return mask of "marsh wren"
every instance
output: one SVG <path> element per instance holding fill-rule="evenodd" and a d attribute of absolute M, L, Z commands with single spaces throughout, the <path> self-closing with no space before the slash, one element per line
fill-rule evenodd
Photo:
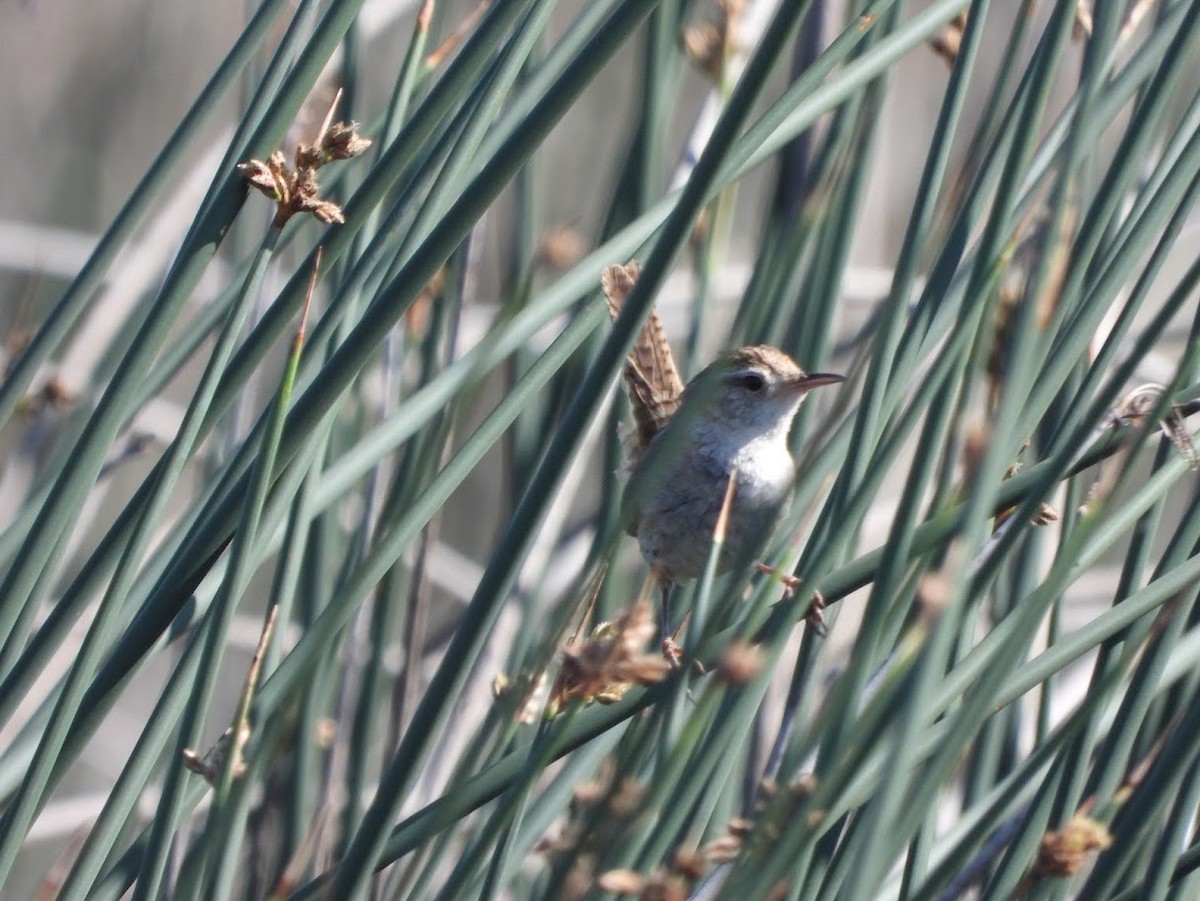
<path fill-rule="evenodd" d="M 626 490 L 635 512 L 628 527 L 661 587 L 664 650 L 671 654 L 669 597 L 675 583 L 701 576 L 709 556 L 715 527 L 731 478 L 734 482 L 725 536 L 718 561 L 718 572 L 756 560 L 767 547 L 792 491 L 797 469 L 788 444 L 789 427 L 809 390 L 842 382 L 842 375 L 805 372 L 784 351 L 765 345 L 743 347 L 721 357 L 684 386 L 679 376 L 657 312 L 653 311 L 629 354 L 624 371 L 636 427 L 627 448 L 632 473 Z M 636 262 L 607 268 L 601 280 L 614 319 L 640 273 Z M 820 627 L 820 596 L 816 596 L 809 623 Z M 796 583 L 787 576 L 784 580 L 793 590 Z"/>

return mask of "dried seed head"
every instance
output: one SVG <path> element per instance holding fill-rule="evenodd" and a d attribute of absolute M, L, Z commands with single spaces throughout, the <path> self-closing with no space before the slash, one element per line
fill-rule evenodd
<path fill-rule="evenodd" d="M 967 12 L 964 10 L 953 20 L 942 28 L 929 42 L 929 47 L 951 67 L 955 64 L 961 45 L 967 21 Z"/>
<path fill-rule="evenodd" d="M 296 147 L 294 154 L 294 167 L 296 171 L 314 171 L 324 165 L 324 161 L 321 150 L 315 146 L 299 143 Z"/>
<path fill-rule="evenodd" d="M 964 475 L 965 480 L 969 481 L 974 478 L 982 462 L 990 437 L 990 430 L 985 423 L 979 421 L 967 426 L 965 438 L 962 451 Z"/>
<path fill-rule="evenodd" d="M 638 807 L 644 795 L 644 791 L 635 779 L 627 776 L 622 782 L 609 804 L 609 811 L 618 818 L 624 818 L 634 813 Z"/>
<path fill-rule="evenodd" d="M 71 390 L 58 378 L 54 377 L 49 379 L 43 386 L 40 393 L 41 406 L 56 409 L 65 409 L 74 403 L 75 397 Z"/>
<path fill-rule="evenodd" d="M 787 789 L 796 800 L 804 800 L 812 796 L 817 790 L 818 784 L 815 774 L 809 773 L 797 778 L 788 783 Z"/>
<path fill-rule="evenodd" d="M 717 679 L 734 685 L 746 685 L 758 676 L 764 666 L 764 656 L 760 646 L 737 640 L 729 645 L 722 654 L 717 671 Z"/>
<path fill-rule="evenodd" d="M 1059 515 L 1053 507 L 1046 503 L 1042 503 L 1037 514 L 1032 518 L 1032 523 L 1037 526 L 1043 526 L 1048 525 L 1059 520 Z"/>
<path fill-rule="evenodd" d="M 583 898 L 596 890 L 596 858 L 609 850 L 616 839 L 628 828 L 629 815 L 638 811 L 641 793 L 634 778 L 623 778 L 617 783 L 617 768 L 614 758 L 608 757 L 601 762 L 594 777 L 577 785 L 566 821 L 562 823 L 557 836 L 541 843 L 542 848 L 553 852 L 558 865 L 569 867 L 566 882 L 570 885 L 555 896 L 565 899 Z M 623 887 L 614 883 L 613 891 Z M 643 881 L 647 886 L 652 880 L 647 879 Z"/>
<path fill-rule="evenodd" d="M 1108 848 L 1112 843 L 1111 835 L 1103 824 L 1086 816 L 1076 814 L 1060 832 L 1047 832 L 1041 840 L 1037 860 L 1032 871 L 1035 877 L 1052 876 L 1056 877 L 1073 875 L 1081 869 L 1090 853 Z"/>
<path fill-rule="evenodd" d="M 726 62 L 740 50 L 739 31 L 746 4 L 745 0 L 718 0 L 716 14 L 713 20 L 685 29 L 681 37 L 685 54 L 695 66 L 715 81 L 725 76 Z"/>
<path fill-rule="evenodd" d="M 687 901 L 689 894 L 687 886 L 678 878 L 673 878 L 659 870 L 647 878 L 643 879 L 641 889 L 636 893 L 640 901 Z"/>
<path fill-rule="evenodd" d="M 277 190 L 268 163 L 257 159 L 253 159 L 248 162 L 238 164 L 237 168 L 242 173 L 243 177 L 251 186 L 276 200 Z"/>
<path fill-rule="evenodd" d="M 562 894 L 565 901 L 580 901 L 586 897 L 593 887 L 593 865 L 591 859 L 585 856 L 576 859 L 569 871 L 565 880 Z"/>
<path fill-rule="evenodd" d="M 675 852 L 673 863 L 673 870 L 689 882 L 694 882 L 704 876 L 707 870 L 707 863 L 702 853 L 695 851 L 689 851 L 680 849 Z"/>
<path fill-rule="evenodd" d="M 562 270 L 572 266 L 581 259 L 585 251 L 585 240 L 578 230 L 564 225 L 549 228 L 542 236 L 537 253 L 538 262 L 552 269 Z"/>
<path fill-rule="evenodd" d="M 681 36 L 684 52 L 688 59 L 699 69 L 712 78 L 719 78 L 723 70 L 725 61 L 725 42 L 721 30 L 710 21 L 684 29 Z"/>
<path fill-rule="evenodd" d="M 337 204 L 320 197 L 320 187 L 316 174 L 317 170 L 330 162 L 355 156 L 370 146 L 371 141 L 357 136 L 355 123 L 337 123 L 326 130 L 316 146 L 297 144 L 293 155 L 294 167 L 289 169 L 282 153 L 277 150 L 265 161 L 251 160 L 238 166 L 244 177 L 255 188 L 273 199 L 276 203 L 275 228 L 281 228 L 296 213 L 309 213 L 325 224 L 341 223 L 345 221 L 343 210 Z"/>
<path fill-rule="evenodd" d="M 597 780 L 590 780 L 579 784 L 573 789 L 572 796 L 574 801 L 584 806 L 593 806 L 603 798 L 607 791 L 607 786 Z"/>
<path fill-rule="evenodd" d="M 628 684 L 619 684 L 606 687 L 595 694 L 592 700 L 600 704 L 608 706 L 619 702 L 624 696 L 628 688 Z"/>
<path fill-rule="evenodd" d="M 547 692 L 548 675 L 544 668 L 538 671 L 523 671 L 510 678 L 506 673 L 497 673 L 492 682 L 492 691 L 494 700 L 505 705 L 507 710 L 512 711 L 513 721 L 524 724 L 534 723 L 544 711 Z"/>
<path fill-rule="evenodd" d="M 340 206 L 332 202 L 326 201 L 322 201 L 300 208 L 304 211 L 310 211 L 320 221 L 325 224 L 341 224 L 345 222 L 344 214 Z"/>
<path fill-rule="evenodd" d="M 704 856 L 710 861 L 716 863 L 730 862 L 737 858 L 741 845 L 741 839 L 734 836 L 723 836 L 708 843 L 703 849 Z"/>
<path fill-rule="evenodd" d="M 494 677 L 491 685 L 493 698 L 498 701 L 501 698 L 509 691 L 512 686 L 512 681 L 504 672 L 498 672 Z"/>
<path fill-rule="evenodd" d="M 735 817 L 729 821 L 727 829 L 731 835 L 738 838 L 744 838 L 753 830 L 754 824 L 752 820 L 741 817 Z"/>
<path fill-rule="evenodd" d="M 930 572 L 921 577 L 917 591 L 917 599 L 923 617 L 932 618 L 939 615 L 951 598 L 952 586 L 949 580 L 942 572 Z"/>
<path fill-rule="evenodd" d="M 633 870 L 625 869 L 615 869 L 602 874 L 597 880 L 597 885 L 601 890 L 621 895 L 640 895 L 646 883 L 645 879 Z"/>
<path fill-rule="evenodd" d="M 282 153 L 275 150 L 266 161 L 253 159 L 246 163 L 239 164 L 238 168 L 251 186 L 277 202 L 286 203 L 290 198 L 290 189 L 291 177 Z"/>
<path fill-rule="evenodd" d="M 658 655 L 646 653 L 644 649 L 654 631 L 652 612 L 648 604 L 640 602 L 611 623 L 600 623 L 587 640 L 572 642 L 562 649 L 562 664 L 549 700 L 555 711 L 569 701 L 611 703 L 619 699 L 634 684 L 648 685 L 661 681 L 670 673 L 669 665 Z"/>
<path fill-rule="evenodd" d="M 704 846 L 701 853 L 709 861 L 718 863 L 731 861 L 737 857 L 741 850 L 743 843 L 753 830 L 755 825 L 754 821 L 746 818 L 734 817 L 727 825 L 727 833 Z"/>
<path fill-rule="evenodd" d="M 361 155 L 372 145 L 372 141 L 359 135 L 357 131 L 359 124 L 354 122 L 338 122 L 329 127 L 320 139 L 320 149 L 325 157 L 325 162 L 350 159 Z"/>

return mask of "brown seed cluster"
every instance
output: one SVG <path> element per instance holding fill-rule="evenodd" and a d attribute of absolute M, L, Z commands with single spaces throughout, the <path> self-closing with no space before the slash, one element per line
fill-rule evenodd
<path fill-rule="evenodd" d="M 682 901 L 692 896 L 697 885 L 712 865 L 731 862 L 738 858 L 757 825 L 753 820 L 738 817 L 729 821 L 726 833 L 696 850 L 678 849 L 666 864 L 647 876 L 626 868 L 610 870 L 599 875 L 595 882 L 595 887 L 626 897 L 635 897 L 642 901 Z M 812 786 L 798 783 L 781 791 L 774 784 L 764 784 L 758 812 L 776 814 L 780 804 L 793 809 L 796 802 L 808 796 Z M 779 827 L 768 823 L 761 833 L 773 841 L 779 839 Z"/>
<path fill-rule="evenodd" d="M 753 820 L 739 817 L 733 819 L 727 824 L 727 833 L 711 841 L 703 847 L 703 853 L 706 859 L 715 863 L 731 862 L 736 859 L 740 851 L 744 840 L 752 831 L 754 827 Z"/>
<path fill-rule="evenodd" d="M 765 663 L 765 655 L 759 645 L 735 640 L 722 653 L 717 670 L 717 679 L 736 686 L 746 685 L 759 675 Z"/>
<path fill-rule="evenodd" d="M 371 141 L 358 135 L 356 123 L 339 122 L 328 126 L 314 145 L 298 144 L 294 153 L 293 165 L 289 167 L 282 152 L 277 150 L 265 161 L 253 159 L 238 166 L 244 177 L 252 186 L 276 202 L 276 212 L 273 225 L 278 230 L 296 213 L 310 213 L 324 224 L 345 222 L 343 210 L 335 203 L 321 198 L 317 170 L 332 162 L 349 159 L 360 155 L 371 146 Z"/>
<path fill-rule="evenodd" d="M 929 45 L 936 55 L 942 58 L 948 66 L 953 67 L 956 61 L 962 42 L 967 21 L 967 14 L 965 10 L 960 13 L 929 40 Z"/>
<path fill-rule="evenodd" d="M 747 0 L 718 0 L 713 19 L 685 29 L 680 37 L 685 54 L 696 67 L 717 82 L 724 77 L 726 62 L 741 49 L 737 34 Z"/>
<path fill-rule="evenodd" d="M 587 639 L 569 642 L 562 650 L 562 663 L 550 695 L 547 712 L 553 716 L 568 702 L 575 700 L 608 704 L 617 702 L 633 684 L 648 685 L 662 681 L 670 673 L 670 665 L 661 655 L 646 652 L 646 647 L 656 630 L 650 605 L 639 601 L 633 608 L 617 617 L 614 621 L 599 624 Z"/>
<path fill-rule="evenodd" d="M 547 671 L 543 669 L 534 671 L 523 671 L 511 677 L 502 672 L 494 676 L 492 684 L 492 693 L 495 700 L 502 703 L 510 710 L 513 721 L 527 725 L 536 722 L 542 715 L 547 694 Z"/>
<path fill-rule="evenodd" d="M 537 256 L 538 263 L 550 269 L 561 271 L 569 268 L 581 259 L 586 251 L 586 242 L 582 233 L 577 229 L 565 224 L 561 224 L 552 227 L 543 233 L 538 245 Z"/>
<path fill-rule="evenodd" d="M 916 599 L 923 620 L 931 620 L 937 618 L 951 600 L 953 593 L 953 585 L 950 579 L 943 573 L 939 571 L 931 571 L 924 574 L 919 581 Z"/>
<path fill-rule="evenodd" d="M 768 842 L 776 841 L 799 808 L 811 795 L 816 785 L 810 777 L 781 786 L 767 780 L 761 783 L 755 819 L 735 818 L 728 822 L 726 833 L 699 848 L 679 848 L 653 872 L 646 874 L 629 869 L 615 868 L 597 872 L 597 865 L 620 837 L 630 821 L 639 814 L 643 792 L 633 778 L 621 777 L 611 759 L 605 761 L 595 779 L 577 785 L 569 818 L 557 837 L 543 839 L 535 850 L 571 864 L 560 896 L 567 901 L 583 898 L 598 889 L 642 901 L 682 901 L 689 898 L 713 865 L 736 860 L 754 836 Z"/>
<path fill-rule="evenodd" d="M 1086 816 L 1076 814 L 1061 831 L 1046 833 L 1041 839 L 1038 856 L 1032 874 L 1033 878 L 1072 876 L 1084 866 L 1090 853 L 1108 848 L 1112 842 L 1111 835 L 1103 824 Z"/>
<path fill-rule="evenodd" d="M 643 876 L 635 871 L 626 869 L 610 870 L 600 875 L 596 882 L 597 888 L 625 897 L 634 897 L 642 901 L 687 901 L 691 893 L 690 888 L 693 881 L 673 867 L 669 869 L 660 868 L 648 876 Z"/>
<path fill-rule="evenodd" d="M 695 886 L 706 874 L 709 866 L 709 860 L 704 852 L 678 849 L 665 866 L 660 867 L 647 877 L 628 869 L 614 869 L 601 874 L 596 881 L 596 886 L 605 891 L 628 897 L 635 897 L 643 901 L 685 901 L 690 897 Z"/>
<path fill-rule="evenodd" d="M 601 765 L 595 778 L 581 783 L 575 788 L 568 818 L 556 837 L 544 837 L 535 848 L 536 852 L 570 865 L 560 897 L 567 901 L 582 898 L 591 891 L 596 881 L 595 866 L 597 858 L 617 841 L 638 809 L 644 793 L 636 779 L 619 774 L 612 758 L 607 758 Z"/>

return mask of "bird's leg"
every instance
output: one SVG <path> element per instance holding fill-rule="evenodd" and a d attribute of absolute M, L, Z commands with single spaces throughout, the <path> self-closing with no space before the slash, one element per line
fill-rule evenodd
<path fill-rule="evenodd" d="M 665 658 L 670 662 L 673 667 L 678 667 L 680 659 L 680 648 L 674 639 L 671 626 L 672 622 L 670 611 L 670 597 L 675 584 L 663 578 L 660 582 L 661 603 L 660 612 L 660 637 L 662 652 Z"/>
<path fill-rule="evenodd" d="M 754 565 L 759 572 L 777 579 L 783 583 L 787 596 L 790 597 L 802 582 L 798 577 L 781 571 L 764 562 L 758 562 Z"/>
<path fill-rule="evenodd" d="M 808 625 L 819 637 L 824 637 L 829 633 L 823 615 L 825 607 L 825 600 L 819 591 L 814 591 L 809 609 L 805 618 Z M 755 564 L 758 571 L 778 579 L 784 584 L 784 598 L 790 598 L 801 584 L 801 580 L 793 575 L 781 572 L 765 563 L 761 562 Z"/>

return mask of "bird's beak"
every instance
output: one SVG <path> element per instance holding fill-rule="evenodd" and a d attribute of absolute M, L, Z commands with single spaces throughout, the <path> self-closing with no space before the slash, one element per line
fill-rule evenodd
<path fill-rule="evenodd" d="M 844 375 L 829 373 L 807 373 L 789 383 L 787 387 L 790 392 L 801 393 L 820 387 L 845 382 Z"/>

